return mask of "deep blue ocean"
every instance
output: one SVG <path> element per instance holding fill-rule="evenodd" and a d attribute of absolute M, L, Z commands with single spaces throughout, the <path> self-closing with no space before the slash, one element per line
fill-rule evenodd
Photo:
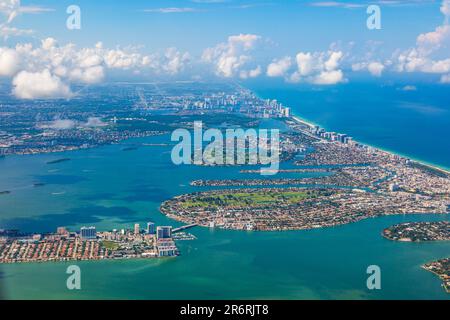
<path fill-rule="evenodd" d="M 260 97 L 276 99 L 293 109 L 293 113 L 304 119 L 322 126 L 331 131 L 346 133 L 353 136 L 356 140 L 432 164 L 450 168 L 450 86 L 442 84 L 421 83 L 412 85 L 387 83 L 379 81 L 365 81 L 361 83 L 350 83 L 327 87 L 328 86 L 317 87 L 263 82 L 253 83 L 249 85 Z"/>

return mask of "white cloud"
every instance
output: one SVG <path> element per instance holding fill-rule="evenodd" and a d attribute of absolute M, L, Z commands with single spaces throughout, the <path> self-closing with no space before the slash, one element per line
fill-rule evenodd
<path fill-rule="evenodd" d="M 20 0 L 0 0 L 0 13 L 2 13 L 6 18 L 6 23 L 8 24 L 10 23 L 18 16 L 20 8 Z"/>
<path fill-rule="evenodd" d="M 331 52 L 329 59 L 325 62 L 325 69 L 328 71 L 332 71 L 338 68 L 339 66 L 340 60 L 342 59 L 343 55 L 344 54 L 340 51 L 333 51 L 335 52 Z"/>
<path fill-rule="evenodd" d="M 366 70 L 372 75 L 376 77 L 381 77 L 382 74 L 385 68 L 386 68 L 384 64 L 380 62 L 376 61 L 373 61 L 369 62 L 361 62 L 352 64 L 352 70 L 355 71 L 361 71 Z"/>
<path fill-rule="evenodd" d="M 401 52 L 394 55 L 395 65 L 395 69 L 399 72 L 418 72 L 444 74 L 450 72 L 450 58 L 435 59 L 435 55 L 443 51 L 448 57 L 448 51 L 447 47 L 450 43 L 450 25 L 448 25 L 448 18 L 450 15 L 450 0 L 443 0 L 440 9 L 445 17 L 445 21 L 443 25 L 439 26 L 433 31 L 421 34 L 417 37 L 416 46 L 407 50 Z"/>
<path fill-rule="evenodd" d="M 350 3 L 346 2 L 328 1 L 323 1 L 319 2 L 314 2 L 310 4 L 311 6 L 320 7 L 337 7 L 349 9 L 358 8 L 366 6 L 367 8 L 367 4 Z"/>
<path fill-rule="evenodd" d="M 19 77 L 20 81 L 32 75 L 49 76 L 53 84 L 58 84 L 61 95 L 47 94 L 45 89 L 42 94 L 36 94 L 29 90 L 17 89 L 15 95 L 19 97 L 34 96 L 56 97 L 63 96 L 70 96 L 70 89 L 66 90 L 70 83 L 93 84 L 101 82 L 105 78 L 107 69 L 124 70 L 130 70 L 134 72 L 146 72 L 150 73 L 174 75 L 184 70 L 190 62 L 190 55 L 186 52 L 181 52 L 174 48 L 169 48 L 162 54 L 157 53 L 146 55 L 140 53 L 134 48 L 120 49 L 122 48 L 110 49 L 104 48 L 102 43 L 97 43 L 94 47 L 78 48 L 73 44 L 59 45 L 55 39 L 47 38 L 41 41 L 41 45 L 36 47 L 29 43 L 17 44 L 14 48 L 0 47 L 0 76 L 6 76 L 13 77 L 21 71 L 25 72 Z"/>
<path fill-rule="evenodd" d="M 450 0 L 443 0 L 442 4 L 441 5 L 440 10 L 444 15 L 446 18 L 450 17 Z"/>
<path fill-rule="evenodd" d="M 425 4 L 435 1 L 433 0 L 408 0 L 410 1 L 404 0 L 379 0 L 377 1 L 374 0 L 370 1 L 326 1 L 310 2 L 309 5 L 314 7 L 337 8 L 351 9 L 362 8 L 366 8 L 372 4 L 376 4 L 386 6 L 416 6 L 421 4 Z"/>
<path fill-rule="evenodd" d="M 61 119 L 57 118 L 50 122 L 43 123 L 38 125 L 38 128 L 44 129 L 59 130 L 68 130 L 76 128 L 76 127 L 95 128 L 103 127 L 108 125 L 108 123 L 103 122 L 101 118 L 97 117 L 89 117 L 86 122 L 80 122 L 75 120 L 69 119 Z"/>
<path fill-rule="evenodd" d="M 0 36 L 2 36 L 5 40 L 9 38 L 9 37 L 18 36 L 22 36 L 29 35 L 33 34 L 34 31 L 30 29 L 19 29 L 15 27 L 10 27 L 6 25 L 0 25 Z"/>
<path fill-rule="evenodd" d="M 0 48 L 0 76 L 12 76 L 19 70 L 20 64 L 20 58 L 16 51 L 8 48 Z"/>
<path fill-rule="evenodd" d="M 260 36 L 252 34 L 240 34 L 238 35 L 233 35 L 228 37 L 228 41 L 225 43 L 221 43 L 211 48 L 207 48 L 202 55 L 202 61 L 213 64 L 217 75 L 227 77 L 232 77 L 236 75 L 245 64 L 251 60 L 250 52 L 261 38 Z"/>
<path fill-rule="evenodd" d="M 245 79 L 249 78 L 253 78 L 257 77 L 262 74 L 262 70 L 261 66 L 257 66 L 255 69 L 249 70 L 242 70 L 240 73 L 240 78 Z"/>
<path fill-rule="evenodd" d="M 42 13 L 55 11 L 54 9 L 46 7 L 36 6 L 20 6 L 19 11 L 21 13 L 33 14 L 37 14 Z"/>
<path fill-rule="evenodd" d="M 53 11 L 53 9 L 37 6 L 21 6 L 20 0 L 0 0 L 0 15 L 3 15 L 5 18 L 4 22 L 0 21 L 0 36 L 4 37 L 5 39 L 11 36 L 17 36 L 28 35 L 32 33 L 32 30 L 23 30 L 13 27 L 9 26 L 13 21 L 16 17 L 23 13 L 30 13 L 35 14 L 44 12 Z"/>
<path fill-rule="evenodd" d="M 446 73 L 450 72 L 450 58 L 439 60 L 434 60 L 427 55 L 422 54 L 418 50 L 414 48 L 404 52 L 397 56 L 397 61 L 396 70 L 400 72 L 413 72 L 436 73 Z"/>
<path fill-rule="evenodd" d="M 124 69 L 126 70 L 134 67 L 139 65 L 143 58 L 140 54 L 136 53 L 132 53 L 126 52 L 120 49 L 113 50 L 108 50 L 104 52 L 104 61 L 108 68 L 117 69 Z"/>
<path fill-rule="evenodd" d="M 310 81 L 311 82 L 315 84 L 322 85 L 330 85 L 340 83 L 345 81 L 343 73 L 341 70 L 334 70 L 332 71 L 323 71 L 319 74 L 313 77 Z"/>
<path fill-rule="evenodd" d="M 298 70 L 299 77 L 300 76 L 309 76 L 313 71 L 315 67 L 315 64 L 319 65 L 319 61 L 314 61 L 315 59 L 312 55 L 311 53 L 305 53 L 301 52 L 296 55 L 296 59 Z"/>
<path fill-rule="evenodd" d="M 327 52 L 323 52 L 307 53 L 301 52 L 296 55 L 297 70 L 290 76 L 289 80 L 292 82 L 298 82 L 303 81 L 320 85 L 328 85 L 340 83 L 346 81 L 343 72 L 339 68 L 344 54 L 340 51 L 329 51 Z"/>
<path fill-rule="evenodd" d="M 48 69 L 46 69 L 41 72 L 35 72 L 21 71 L 13 78 L 13 94 L 17 97 L 23 99 L 55 98 L 66 98 L 71 96 L 72 94 L 68 86 L 63 83 L 59 77 L 52 75 Z"/>
<path fill-rule="evenodd" d="M 147 9 L 143 10 L 144 12 L 153 13 L 162 13 L 166 14 L 171 13 L 179 13 L 194 12 L 198 11 L 197 9 L 188 7 L 169 7 L 165 8 Z"/>
<path fill-rule="evenodd" d="M 450 25 L 443 25 L 437 27 L 434 31 L 426 33 L 420 34 L 417 38 L 417 46 L 418 50 L 425 54 L 436 50 L 440 48 L 445 41 L 449 38 L 450 34 Z"/>
<path fill-rule="evenodd" d="M 49 50 L 55 47 L 57 43 L 57 41 L 53 38 L 49 37 L 41 41 L 41 45 L 44 50 Z"/>
<path fill-rule="evenodd" d="M 274 61 L 268 65 L 266 74 L 270 77 L 284 77 L 289 70 L 292 64 L 292 60 L 291 57 L 284 57 L 284 58 L 276 60 L 272 60 Z"/>
<path fill-rule="evenodd" d="M 108 125 L 108 124 L 102 121 L 101 118 L 97 117 L 89 117 L 86 123 L 82 124 L 84 125 L 82 126 L 95 128 L 98 127 L 103 127 Z"/>
<path fill-rule="evenodd" d="M 76 68 L 71 71 L 69 76 L 72 81 L 88 84 L 94 84 L 100 82 L 104 77 L 104 70 L 102 66 L 98 66 L 89 67 L 85 69 Z"/>
<path fill-rule="evenodd" d="M 168 48 L 165 53 L 164 58 L 162 65 L 163 70 L 172 75 L 176 74 L 180 72 L 185 68 L 186 64 L 190 61 L 190 57 L 189 53 L 185 52 L 185 53 L 180 52 L 175 48 Z"/>
<path fill-rule="evenodd" d="M 38 125 L 38 128 L 44 129 L 61 130 L 67 130 L 72 129 L 76 126 L 76 122 L 72 120 L 68 119 L 56 119 L 48 123 Z"/>

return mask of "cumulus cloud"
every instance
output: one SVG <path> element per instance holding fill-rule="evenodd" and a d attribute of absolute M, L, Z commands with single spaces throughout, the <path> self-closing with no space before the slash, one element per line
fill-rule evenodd
<path fill-rule="evenodd" d="M 23 99 L 53 98 L 66 98 L 71 96 L 72 94 L 68 86 L 62 82 L 60 78 L 51 74 L 49 70 L 47 68 L 41 72 L 35 72 L 21 71 L 13 78 L 13 94 L 17 97 Z"/>
<path fill-rule="evenodd" d="M 352 70 L 355 71 L 360 71 L 367 70 L 370 74 L 374 76 L 379 77 L 381 76 L 386 66 L 382 63 L 377 61 L 373 61 L 371 62 L 362 62 L 356 63 L 352 65 Z"/>
<path fill-rule="evenodd" d="M 335 70 L 331 71 L 323 71 L 319 74 L 311 78 L 309 81 L 314 84 L 323 85 L 331 85 L 343 82 L 345 81 L 343 72 L 340 70 Z"/>
<path fill-rule="evenodd" d="M 441 74 L 446 74 L 450 72 L 450 58 L 448 58 L 448 47 L 450 44 L 450 26 L 447 21 L 450 15 L 450 0 L 445 0 L 441 2 L 440 12 L 445 15 L 445 20 L 443 24 L 436 27 L 433 31 L 421 33 L 417 36 L 415 46 L 405 50 L 397 50 L 392 54 L 391 58 L 383 61 L 377 61 L 372 52 L 370 52 L 360 60 L 352 63 L 352 71 L 367 71 L 374 76 L 380 77 L 385 70 L 388 69 L 398 72 L 417 72 Z"/>
<path fill-rule="evenodd" d="M 249 70 L 242 70 L 240 73 L 240 78 L 245 79 L 249 78 L 253 78 L 257 77 L 262 74 L 262 70 L 261 66 L 257 66 L 255 69 Z"/>
<path fill-rule="evenodd" d="M 292 61 L 291 57 L 285 57 L 281 59 L 277 59 L 273 60 L 273 62 L 268 65 L 266 74 L 270 77 L 284 77 L 291 67 L 292 63 Z"/>
<path fill-rule="evenodd" d="M 445 21 L 443 25 L 436 27 L 434 31 L 420 34 L 417 38 L 416 42 L 416 46 L 407 50 L 398 52 L 394 55 L 395 65 L 395 69 L 399 72 L 419 72 L 445 74 L 450 72 L 450 58 L 435 59 L 435 54 L 437 54 L 445 49 L 445 52 L 448 56 L 448 50 L 447 48 L 450 43 L 450 26 L 448 23 L 448 19 L 450 15 L 450 0 L 443 0 L 441 6 L 440 11 L 445 17 Z"/>
<path fill-rule="evenodd" d="M 144 64 L 144 59 L 150 59 L 150 57 L 143 57 L 141 54 L 133 52 L 127 52 L 121 49 L 108 50 L 104 51 L 101 44 L 99 44 L 98 49 L 103 51 L 104 53 L 103 55 L 104 61 L 107 67 L 113 69 L 122 69 L 127 70 Z"/>
<path fill-rule="evenodd" d="M 400 72 L 413 72 L 436 73 L 446 73 L 450 72 L 450 58 L 443 59 L 439 60 L 435 60 L 427 54 L 423 54 L 419 49 L 414 48 L 401 53 L 397 56 L 396 61 L 396 70 Z"/>
<path fill-rule="evenodd" d="M 345 82 L 344 73 L 339 68 L 344 53 L 340 51 L 330 51 L 326 52 L 321 52 L 309 53 L 299 52 L 296 56 L 297 70 L 290 77 L 290 81 L 295 82 L 303 81 L 320 85 L 330 85 Z"/>
<path fill-rule="evenodd" d="M 176 74 L 182 71 L 190 60 L 190 56 L 188 52 L 183 53 L 178 51 L 177 49 L 172 47 L 167 49 L 164 55 L 162 66 L 163 70 L 172 75 Z"/>
<path fill-rule="evenodd" d="M 449 38 L 450 34 L 450 26 L 446 24 L 438 27 L 433 31 L 421 34 L 417 37 L 417 50 L 421 51 L 421 53 L 426 54 L 436 50 L 440 48 L 443 44 Z"/>
<path fill-rule="evenodd" d="M 107 69 L 122 70 L 129 70 L 159 74 L 175 75 L 184 70 L 191 60 L 188 52 L 181 52 L 174 48 L 169 48 L 162 54 L 157 53 L 145 55 L 132 48 L 123 49 L 119 48 L 113 49 L 105 49 L 102 43 L 97 43 L 94 47 L 78 48 L 73 44 L 59 45 L 55 39 L 51 38 L 42 39 L 40 46 L 34 46 L 30 43 L 18 44 L 14 48 L 0 47 L 0 76 L 14 77 L 17 84 L 13 92 L 18 98 L 35 97 L 67 97 L 71 95 L 69 87 L 70 83 L 91 84 L 99 83 L 105 78 Z M 50 79 L 49 88 L 39 88 L 34 91 L 28 88 L 28 79 L 36 79 L 38 76 Z"/>
<path fill-rule="evenodd" d="M 94 66 L 83 69 L 81 68 L 76 68 L 71 71 L 69 76 L 72 81 L 88 84 L 93 84 L 97 83 L 103 79 L 104 77 L 104 70 L 102 66 L 96 65 L 98 66 Z M 60 69 L 63 74 L 66 73 L 61 69 Z M 54 71 L 57 73 L 58 69 Z"/>
<path fill-rule="evenodd" d="M 19 69 L 20 65 L 20 58 L 16 51 L 8 48 L 0 48 L 0 76 L 11 76 L 15 74 Z"/>
<path fill-rule="evenodd" d="M 225 77 L 232 77 L 239 73 L 244 65 L 251 60 L 250 52 L 261 38 L 260 36 L 252 34 L 241 34 L 229 36 L 227 42 L 218 44 L 217 46 L 204 50 L 202 57 L 202 61 L 213 64 L 217 75 Z"/>
<path fill-rule="evenodd" d="M 293 82 L 293 83 L 304 82 L 320 85 L 330 85 L 345 82 L 346 80 L 343 72 L 340 68 L 341 63 L 344 55 L 342 51 L 334 50 L 330 50 L 326 52 L 298 52 L 294 59 L 288 56 L 280 59 L 275 59 L 268 65 L 266 74 L 270 77 L 284 77 L 286 81 Z"/>

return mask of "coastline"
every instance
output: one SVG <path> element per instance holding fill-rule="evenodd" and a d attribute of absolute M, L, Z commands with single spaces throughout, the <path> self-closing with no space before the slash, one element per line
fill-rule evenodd
<path fill-rule="evenodd" d="M 353 140 L 359 143 L 382 151 L 388 153 L 400 156 L 408 159 L 412 161 L 430 168 L 444 173 L 450 175 L 450 168 L 430 163 L 424 160 L 402 154 L 398 152 L 381 147 L 366 143 L 358 140 Z M 298 123 L 306 125 L 312 128 L 317 125 L 321 126 L 320 125 L 305 119 L 295 114 L 288 118 Z"/>
<path fill-rule="evenodd" d="M 446 284 L 445 286 L 445 281 L 440 274 L 432 270 L 426 268 L 425 264 L 420 266 L 422 267 L 421 268 L 433 274 L 438 277 L 439 280 L 441 280 L 441 285 L 444 289 L 446 293 L 450 293 L 450 288 L 447 288 Z"/>

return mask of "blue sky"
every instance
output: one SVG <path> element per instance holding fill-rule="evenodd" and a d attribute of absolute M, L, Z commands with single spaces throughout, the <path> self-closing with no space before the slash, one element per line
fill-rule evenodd
<path fill-rule="evenodd" d="M 202 79 L 211 76 L 244 80 L 252 78 L 278 78 L 288 83 L 308 83 L 316 85 L 334 85 L 348 82 L 356 72 L 379 78 L 404 76 L 419 79 L 426 76 L 437 83 L 450 84 L 450 27 L 448 23 L 450 16 L 450 0 L 313 1 L 289 0 L 278 1 L 262 0 L 170 0 L 134 1 L 80 0 L 76 2 L 81 11 L 81 30 L 70 30 L 66 27 L 67 9 L 74 1 L 54 1 L 0 0 L 0 10 L 3 20 L 0 24 L 0 59 L 0 78 L 11 78 L 17 97 L 35 97 L 33 90 L 22 90 L 21 85 L 28 83 L 30 79 L 51 83 L 57 94 L 71 95 L 70 84 L 79 82 L 87 84 L 97 83 L 125 72 L 139 79 L 161 77 Z M 381 11 L 381 30 L 369 30 L 366 25 L 368 17 L 366 10 L 370 4 L 377 4 Z"/>
<path fill-rule="evenodd" d="M 419 33 L 429 30 L 442 23 L 443 18 L 439 11 L 440 1 L 424 1 L 417 3 L 413 1 L 408 5 L 380 5 L 382 9 L 382 30 L 371 31 L 366 28 L 366 6 L 351 9 L 338 6 L 314 6 L 314 1 L 285 0 L 281 1 L 244 1 L 230 0 L 205 2 L 156 0 L 148 1 L 135 1 L 79 0 L 75 3 L 80 6 L 82 15 L 82 30 L 70 31 L 65 28 L 66 9 L 74 1 L 27 1 L 22 1 L 22 5 L 37 5 L 56 10 L 38 15 L 22 15 L 17 20 L 17 24 L 35 30 L 41 38 L 50 36 L 63 41 L 69 41 L 86 46 L 101 41 L 109 46 L 144 45 L 151 50 L 172 46 L 198 53 L 204 48 L 222 41 L 229 35 L 243 33 L 259 34 L 272 40 L 276 45 L 271 49 L 281 54 L 303 50 L 325 50 L 333 41 L 348 41 L 364 42 L 368 40 L 385 41 L 386 50 L 411 46 Z M 156 10 L 162 8 L 172 8 L 191 9 L 195 11 L 170 13 L 145 12 L 145 10 Z"/>

